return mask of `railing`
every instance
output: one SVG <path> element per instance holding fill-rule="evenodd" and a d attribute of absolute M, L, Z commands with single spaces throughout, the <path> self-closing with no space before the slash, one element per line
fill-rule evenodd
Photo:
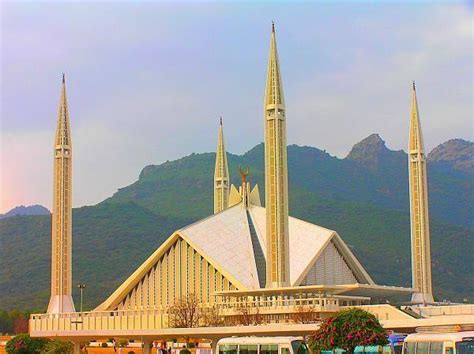
<path fill-rule="evenodd" d="M 223 297 L 216 301 L 216 306 L 223 310 L 237 310 L 243 307 L 246 308 L 257 308 L 263 312 L 267 311 L 274 312 L 275 309 L 284 312 L 293 312 L 297 309 L 303 307 L 311 307 L 316 312 L 331 312 L 338 311 L 341 306 L 356 306 L 368 303 L 369 299 L 361 297 L 362 298 L 330 297 L 305 297 L 307 298 L 279 296 L 271 297 L 256 296 L 254 297 L 250 296 L 250 297 L 241 298 L 235 297 Z"/>
<path fill-rule="evenodd" d="M 86 331 L 109 330 L 155 329 L 168 328 L 168 316 L 164 310 L 128 310 L 126 311 L 106 311 L 51 314 L 34 314 L 30 316 L 30 331 Z"/>
<path fill-rule="evenodd" d="M 417 307 L 415 306 L 411 307 L 411 310 L 418 313 L 422 316 L 425 317 L 453 315 L 474 315 L 474 305 L 468 304 L 464 305 L 451 305 L 447 306 L 441 305 L 437 306 Z"/>
<path fill-rule="evenodd" d="M 57 331 L 90 331 L 162 329 L 169 328 L 169 316 L 166 308 L 144 309 L 109 311 L 101 311 L 53 314 L 34 314 L 30 316 L 30 330 L 34 332 Z M 316 319 L 318 313 L 325 312 L 337 312 L 341 307 L 341 300 L 345 304 L 349 301 L 345 297 L 337 298 L 308 297 L 304 298 L 277 296 L 269 297 L 251 297 L 242 298 L 230 297 L 221 297 L 214 305 L 219 315 L 224 319 L 224 324 L 226 318 L 231 322 L 244 313 L 251 314 L 256 313 L 269 319 L 264 321 L 270 323 L 289 322 L 294 314 L 313 313 Z M 204 311 L 214 308 L 209 304 L 203 304 Z M 362 303 L 363 298 L 354 300 Z"/>

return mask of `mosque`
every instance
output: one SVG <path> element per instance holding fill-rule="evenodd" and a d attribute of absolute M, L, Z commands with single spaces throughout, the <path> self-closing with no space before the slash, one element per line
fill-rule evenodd
<path fill-rule="evenodd" d="M 258 185 L 252 186 L 247 179 L 248 170 L 240 169 L 242 181 L 240 186 L 231 185 L 226 153 L 222 120 L 219 125 L 214 178 L 214 214 L 176 231 L 104 301 L 92 312 L 151 310 L 165 310 L 181 299 L 193 294 L 203 306 L 218 306 L 227 314 L 235 314 L 235 309 L 244 306 L 261 309 L 268 322 L 286 321 L 298 305 L 311 307 L 321 318 L 346 306 L 367 306 L 386 303 L 393 297 L 412 296 L 412 304 L 434 304 L 431 281 L 431 266 L 426 165 L 415 87 L 413 83 L 408 152 L 411 223 L 412 273 L 412 288 L 399 287 L 376 284 L 337 232 L 290 216 L 288 209 L 288 180 L 285 103 L 277 48 L 275 27 L 272 23 L 264 103 L 265 183 L 265 208 L 262 204 Z M 48 314 L 59 314 L 75 312 L 71 294 L 72 287 L 71 182 L 72 148 L 64 78 L 63 78 L 55 146 L 54 202 L 52 236 L 52 272 L 51 293 Z"/>
<path fill-rule="evenodd" d="M 411 185 L 413 230 L 413 236 L 418 254 L 415 254 L 416 275 L 414 289 L 376 285 L 370 276 L 337 232 L 288 216 L 288 183 L 285 103 L 277 49 L 275 29 L 273 24 L 271 35 L 264 104 L 265 148 L 265 208 L 261 204 L 258 185 L 252 188 L 246 177 L 247 171 L 240 170 L 242 182 L 238 189 L 230 183 L 224 140 L 222 119 L 219 126 L 214 177 L 214 214 L 174 232 L 97 310 L 119 310 L 162 307 L 170 306 L 178 299 L 193 293 L 201 303 L 226 302 L 236 302 L 244 297 L 253 304 L 267 301 L 276 297 L 283 301 L 298 296 L 316 295 L 327 300 L 324 304 L 351 305 L 368 304 L 395 296 L 414 294 L 414 300 L 421 302 L 433 302 L 429 265 L 429 234 L 427 212 L 426 168 L 414 90 L 410 136 L 410 153 L 411 179 L 417 181 Z M 418 268 L 418 258 L 425 260 Z"/>

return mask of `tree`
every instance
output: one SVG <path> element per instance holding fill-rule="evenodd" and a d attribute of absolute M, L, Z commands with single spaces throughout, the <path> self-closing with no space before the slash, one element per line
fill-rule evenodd
<path fill-rule="evenodd" d="M 21 334 L 14 337 L 7 342 L 5 349 L 8 354 L 30 354 L 43 353 L 45 348 L 49 341 L 48 339 L 38 338 L 32 338 L 27 334 Z"/>
<path fill-rule="evenodd" d="M 29 333 L 29 323 L 28 318 L 27 318 L 22 314 L 21 314 L 16 318 L 14 319 L 13 324 L 13 329 L 15 334 Z"/>
<path fill-rule="evenodd" d="M 237 322 L 238 324 L 246 326 L 257 325 L 263 324 L 263 316 L 260 314 L 259 307 L 253 307 L 248 304 L 249 303 L 245 303 L 236 310 L 239 314 L 237 317 Z"/>
<path fill-rule="evenodd" d="M 301 306 L 295 306 L 295 311 L 292 317 L 294 322 L 296 323 L 303 324 L 313 323 L 318 320 L 317 313 L 315 312 L 313 307 L 300 305 Z"/>
<path fill-rule="evenodd" d="M 207 308 L 203 313 L 202 319 L 202 323 L 204 327 L 216 327 L 224 325 L 224 321 L 223 317 L 220 312 L 218 307 L 214 305 L 214 306 Z"/>
<path fill-rule="evenodd" d="M 169 323 L 170 327 L 175 328 L 193 328 L 198 326 L 202 317 L 202 312 L 201 307 L 197 298 L 194 294 L 190 293 L 176 301 L 174 305 L 169 308 Z"/>
<path fill-rule="evenodd" d="M 341 311 L 333 316 L 323 321 L 320 327 L 311 337 L 310 345 L 315 353 L 321 350 L 329 350 L 337 348 L 345 349 L 349 354 L 354 352 L 355 347 L 359 346 L 378 345 L 384 345 L 388 343 L 387 334 L 374 315 L 364 310 L 355 308 Z"/>
<path fill-rule="evenodd" d="M 44 353 L 49 354 L 69 354 L 73 352 L 74 347 L 72 343 L 70 342 L 59 340 L 50 340 L 46 345 L 44 349 Z"/>

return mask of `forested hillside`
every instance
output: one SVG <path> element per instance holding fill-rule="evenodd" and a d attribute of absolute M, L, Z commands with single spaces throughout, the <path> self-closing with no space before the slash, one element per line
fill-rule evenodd
<path fill-rule="evenodd" d="M 390 151 L 378 135 L 372 135 L 357 144 L 345 159 L 339 159 L 313 147 L 288 146 L 290 215 L 336 230 L 349 245 L 378 284 L 410 286 L 410 246 L 407 157 L 403 151 Z M 215 153 L 191 154 L 178 160 L 145 167 L 136 182 L 95 206 L 79 208 L 73 211 L 73 265 L 74 283 L 86 282 L 85 307 L 92 308 L 102 301 L 176 229 L 212 213 L 212 183 Z M 474 299 L 474 283 L 466 281 L 474 278 L 473 252 L 474 248 L 473 203 L 473 170 L 466 153 L 472 156 L 473 142 L 456 143 L 438 146 L 435 154 L 428 164 L 429 195 L 431 224 L 434 289 L 437 298 L 460 301 L 464 298 Z M 14 216 L 0 221 L 0 309 L 45 310 L 49 296 L 50 258 L 50 216 Z M 242 155 L 228 155 L 232 183 L 239 185 L 238 165 L 249 166 L 251 184 L 258 183 L 264 202 L 263 167 L 263 143 Z M 454 146 L 457 150 L 449 151 Z"/>

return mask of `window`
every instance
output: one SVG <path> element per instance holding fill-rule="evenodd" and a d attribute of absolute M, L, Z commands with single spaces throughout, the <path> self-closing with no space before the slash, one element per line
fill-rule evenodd
<path fill-rule="evenodd" d="M 237 352 L 237 345 L 235 344 L 224 344 L 219 346 L 219 354 L 236 354 Z"/>
<path fill-rule="evenodd" d="M 419 342 L 418 344 L 417 342 L 416 354 L 430 354 L 430 350 L 429 349 L 430 343 L 428 342 Z"/>
<path fill-rule="evenodd" d="M 474 352 L 474 340 L 464 340 L 461 342 L 457 342 L 456 345 L 456 352 L 460 354 L 473 354 Z M 453 353 L 453 349 L 451 348 L 450 347 L 451 351 L 451 354 Z M 444 353 L 447 354 L 448 352 Z"/>
<path fill-rule="evenodd" d="M 256 345 L 240 345 L 239 348 L 239 353 L 242 354 L 257 354 L 258 348 L 258 346 Z"/>
<path fill-rule="evenodd" d="M 430 354 L 443 354 L 443 342 L 431 342 L 430 345 Z"/>
<path fill-rule="evenodd" d="M 405 354 L 415 354 L 416 350 L 416 343 L 406 343 L 405 350 Z"/>
<path fill-rule="evenodd" d="M 292 341 L 291 344 L 293 349 L 293 353 L 296 354 L 309 354 L 309 351 L 307 347 L 306 343 L 300 340 L 294 340 L 296 341 Z"/>
<path fill-rule="evenodd" d="M 260 350 L 260 354 L 278 354 L 278 345 L 274 344 L 269 344 L 271 345 L 261 345 Z"/>

